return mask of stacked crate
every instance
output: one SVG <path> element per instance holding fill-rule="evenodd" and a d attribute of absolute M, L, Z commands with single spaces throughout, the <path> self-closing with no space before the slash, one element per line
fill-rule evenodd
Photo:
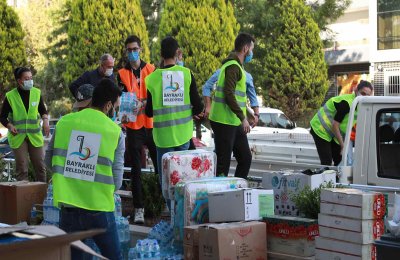
<path fill-rule="evenodd" d="M 386 211 L 385 197 L 382 193 L 374 192 L 369 192 L 353 189 L 346 189 L 335 188 L 331 189 L 325 189 L 321 191 L 321 210 L 318 219 L 320 236 L 316 238 L 316 260 L 328 260 L 332 259 L 351 260 L 363 260 L 376 259 L 376 253 L 374 243 L 375 239 L 379 238 L 384 232 L 384 218 Z"/>

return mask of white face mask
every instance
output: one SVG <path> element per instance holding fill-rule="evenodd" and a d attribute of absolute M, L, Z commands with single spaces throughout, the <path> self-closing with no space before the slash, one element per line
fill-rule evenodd
<path fill-rule="evenodd" d="M 33 80 L 31 79 L 32 80 L 27 80 L 23 81 L 22 89 L 27 90 L 31 90 L 33 86 Z"/>
<path fill-rule="evenodd" d="M 106 69 L 106 72 L 105 70 L 104 75 L 108 77 L 112 75 L 113 74 L 113 70 L 111 67 L 110 69 Z"/>

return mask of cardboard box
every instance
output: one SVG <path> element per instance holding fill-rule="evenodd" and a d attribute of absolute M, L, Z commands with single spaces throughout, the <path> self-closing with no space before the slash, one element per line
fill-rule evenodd
<path fill-rule="evenodd" d="M 371 192 L 354 189 L 340 189 L 335 188 L 331 189 L 323 189 L 321 192 L 321 213 L 360 219 L 375 219 L 384 218 L 386 211 L 385 195 L 378 192 Z"/>
<path fill-rule="evenodd" d="M 22 227 L 10 226 L 12 227 L 0 228 L 0 235 L 4 234 L 21 235 L 27 236 L 32 239 L 16 243 L 4 244 L 0 244 L 0 253 L 1 259 L 14 260 L 28 259 L 31 260 L 67 260 L 71 259 L 70 250 L 70 245 L 102 259 L 106 259 L 95 252 L 79 240 L 93 236 L 104 232 L 104 230 L 92 230 L 67 234 L 60 229 L 54 226 L 32 226 Z"/>
<path fill-rule="evenodd" d="M 322 214 L 318 214 L 318 222 L 320 226 L 330 227 L 343 230 L 363 233 L 366 237 L 373 236 L 378 236 L 378 234 L 384 233 L 384 223 L 382 219 L 368 220 L 353 219 L 334 216 Z"/>
<path fill-rule="evenodd" d="M 240 189 L 238 190 L 228 190 L 208 193 L 209 213 L 209 220 L 211 223 L 222 222 L 245 221 L 254 220 L 259 220 L 268 215 L 274 215 L 274 199 L 272 190 L 250 189 Z"/>
<path fill-rule="evenodd" d="M 24 221 L 29 222 L 30 214 L 33 204 L 42 204 L 47 192 L 47 184 L 40 182 L 33 182 L 21 181 L 19 182 L 4 182 L 0 183 L 0 222 L 11 224 L 16 224 Z"/>
<path fill-rule="evenodd" d="M 312 257 L 315 253 L 315 237 L 318 236 L 318 224 L 316 219 L 301 218 L 295 217 L 280 216 L 276 215 L 277 216 L 269 216 L 263 219 L 267 225 L 267 246 L 268 250 L 273 252 L 299 256 L 300 257 Z"/>
<path fill-rule="evenodd" d="M 273 189 L 275 198 L 275 215 L 299 216 L 299 212 L 295 204 L 290 198 L 291 194 L 296 194 L 301 190 L 307 185 L 314 189 L 320 186 L 321 184 L 329 182 L 336 183 L 336 172 L 330 170 L 324 172 L 320 174 L 311 175 L 307 175 L 300 172 L 270 172 L 263 174 L 262 185 L 264 189 Z"/>
<path fill-rule="evenodd" d="M 252 260 L 257 259 L 262 260 L 266 260 L 267 255 L 266 250 L 266 223 L 254 221 L 252 222 L 238 222 L 234 223 L 212 224 L 199 228 L 199 259 L 202 260 L 210 259 L 217 260 L 221 259 L 228 260 L 244 260 L 242 259 Z"/>
<path fill-rule="evenodd" d="M 188 245 L 184 244 L 184 260 L 198 260 L 199 258 L 199 248 L 198 246 Z"/>
<path fill-rule="evenodd" d="M 380 238 L 382 234 L 383 236 L 384 230 L 384 224 L 383 222 L 379 222 L 376 224 L 380 227 L 376 229 L 379 231 L 374 230 L 373 232 L 364 232 L 366 233 L 349 231 L 333 228 L 323 226 L 319 226 L 319 232 L 320 236 L 349 242 L 361 244 L 369 244 L 374 243 L 375 240 Z"/>
<path fill-rule="evenodd" d="M 316 238 L 316 260 L 327 260 L 331 259 L 334 260 L 338 259 L 345 260 L 343 259 L 360 260 L 376 260 L 376 252 L 374 244 L 368 244 L 366 245 L 351 243 L 343 241 L 326 238 L 320 236 Z"/>
<path fill-rule="evenodd" d="M 199 224 L 201 225 L 185 226 L 184 229 L 184 235 L 183 244 L 186 245 L 194 246 L 198 246 L 199 242 L 199 227 L 205 226 L 208 224 Z"/>

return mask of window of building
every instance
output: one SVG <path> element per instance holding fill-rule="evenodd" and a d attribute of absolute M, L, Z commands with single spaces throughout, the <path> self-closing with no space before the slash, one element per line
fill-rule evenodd
<path fill-rule="evenodd" d="M 377 16 L 378 24 L 378 36 L 377 34 L 378 42 L 378 50 L 395 49 L 400 49 L 400 1 L 396 0 L 378 0 L 377 2 L 378 18 Z"/>
<path fill-rule="evenodd" d="M 377 151 L 378 173 L 378 177 L 387 178 L 391 178 L 400 179 L 400 112 L 400 108 L 396 109 L 386 109 L 380 110 L 377 114 L 376 129 L 377 137 Z"/>

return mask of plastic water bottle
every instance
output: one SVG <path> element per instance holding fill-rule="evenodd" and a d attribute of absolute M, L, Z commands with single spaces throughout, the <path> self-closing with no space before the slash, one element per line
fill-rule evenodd
<path fill-rule="evenodd" d="M 121 217 L 122 215 L 122 207 L 121 198 L 118 194 L 114 194 L 115 210 L 115 217 Z"/>
<path fill-rule="evenodd" d="M 136 260 L 137 258 L 137 254 L 136 247 L 134 248 L 130 248 L 129 251 L 128 256 L 128 260 Z"/>
<path fill-rule="evenodd" d="M 158 240 L 153 239 L 152 246 L 152 258 L 155 260 L 161 260 L 161 256 L 160 247 L 157 241 Z"/>
<path fill-rule="evenodd" d="M 37 223 L 37 211 L 35 206 L 33 206 L 31 210 L 30 219 L 30 225 L 36 225 Z"/>

